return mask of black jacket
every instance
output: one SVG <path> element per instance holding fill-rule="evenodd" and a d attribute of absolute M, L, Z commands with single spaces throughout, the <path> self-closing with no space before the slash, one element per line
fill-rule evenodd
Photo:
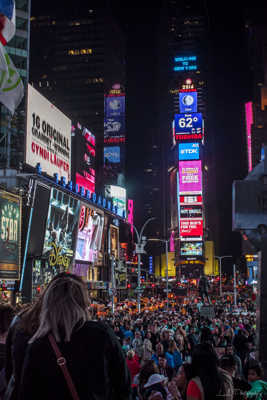
<path fill-rule="evenodd" d="M 73 333 L 70 342 L 59 342 L 58 345 L 62 354 L 67 360 L 67 366 L 79 396 L 80 400 L 86 399 L 99 400 L 126 400 L 130 399 L 131 393 L 131 384 L 129 372 L 124 357 L 121 347 L 111 328 L 101 323 L 92 321 L 88 321 L 79 329 Z M 51 346 L 47 336 L 37 340 L 28 347 L 24 363 L 22 378 L 20 386 L 19 400 L 54 400 L 58 399 L 71 400 L 72 398 L 69 391 L 63 374 L 59 366 L 57 365 L 56 356 Z"/>

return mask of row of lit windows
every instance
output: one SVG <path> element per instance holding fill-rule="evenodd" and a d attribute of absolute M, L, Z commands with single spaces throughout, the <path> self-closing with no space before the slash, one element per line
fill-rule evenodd
<path fill-rule="evenodd" d="M 94 53 L 92 52 L 94 51 L 90 48 L 84 48 L 82 49 L 72 49 L 68 50 L 68 55 L 76 56 L 77 55 L 86 55 Z"/>

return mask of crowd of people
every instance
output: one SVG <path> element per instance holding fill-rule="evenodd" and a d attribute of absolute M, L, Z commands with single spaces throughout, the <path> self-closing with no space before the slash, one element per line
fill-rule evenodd
<path fill-rule="evenodd" d="M 130 313 L 122 307 L 118 307 L 114 314 L 110 313 L 104 316 L 93 315 L 89 306 L 87 290 L 82 280 L 75 275 L 62 273 L 56 276 L 34 304 L 24 306 L 18 311 L 6 304 L 0 304 L 0 399 L 9 400 L 53 399 L 142 400 L 190 400 L 241 399 L 260 400 L 267 399 L 267 384 L 263 379 L 263 373 L 260 365 L 255 356 L 256 328 L 254 303 L 248 298 L 239 298 L 238 312 L 234 312 L 233 306 L 229 297 L 218 299 L 212 307 L 207 303 L 212 311 L 209 317 L 201 312 L 205 299 L 196 297 L 186 304 L 168 304 L 152 311 L 146 309 L 139 313 Z"/>

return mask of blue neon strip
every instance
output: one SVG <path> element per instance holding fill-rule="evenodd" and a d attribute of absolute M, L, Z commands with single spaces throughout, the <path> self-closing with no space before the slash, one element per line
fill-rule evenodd
<path fill-rule="evenodd" d="M 33 212 L 34 209 L 32 205 L 30 213 L 29 222 L 28 228 L 26 241 L 25 248 L 23 263 L 22 271 L 21 275 L 19 291 L 21 291 L 23 286 L 24 276 L 26 264 L 27 254 L 29 242 L 31 228 Z"/>

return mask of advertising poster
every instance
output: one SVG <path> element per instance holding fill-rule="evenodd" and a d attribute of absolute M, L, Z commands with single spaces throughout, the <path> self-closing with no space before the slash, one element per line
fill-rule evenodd
<path fill-rule="evenodd" d="M 27 114 L 26 154 L 25 157 L 25 163 L 35 168 L 38 162 L 41 165 L 42 171 L 53 177 L 56 172 L 59 176 L 65 177 L 67 181 L 71 179 L 71 120 L 67 117 L 35 89 L 30 85 L 28 85 Z"/>
<path fill-rule="evenodd" d="M 106 185 L 105 188 L 105 197 L 111 198 L 113 202 L 113 206 L 114 205 L 118 207 L 118 215 L 123 216 L 123 212 L 124 212 L 126 217 L 126 189 L 119 186 L 111 185 Z"/>
<path fill-rule="evenodd" d="M 192 195 L 188 195 L 186 196 L 180 196 L 180 205 L 202 205 L 203 203 L 203 199 L 201 195 L 196 196 Z"/>
<path fill-rule="evenodd" d="M 179 143 L 179 160 L 199 160 L 199 143 Z"/>
<path fill-rule="evenodd" d="M 21 238 L 21 201 L 19 197 L 0 190 L 0 255 L 0 279 L 18 280 L 20 275 L 20 260 Z"/>
<path fill-rule="evenodd" d="M 124 116 L 116 117 L 108 118 L 108 117 L 104 119 L 104 138 L 115 137 L 121 136 L 125 136 L 125 116 L 123 115 Z"/>
<path fill-rule="evenodd" d="M 179 101 L 180 113 L 197 113 L 197 92 L 195 91 L 188 92 L 190 91 L 186 92 L 179 92 Z"/>
<path fill-rule="evenodd" d="M 126 264 L 122 261 L 120 261 L 116 264 L 115 271 L 115 275 L 116 289 L 126 289 L 127 283 L 127 268 Z"/>
<path fill-rule="evenodd" d="M 47 222 L 43 250 L 43 254 L 48 260 L 49 267 L 55 267 L 59 272 L 64 271 L 68 271 L 71 267 L 74 256 L 79 219 L 80 201 L 59 190 L 52 188 L 51 191 Z"/>
<path fill-rule="evenodd" d="M 81 206 L 78 232 L 76 249 L 75 260 L 86 262 L 97 263 L 98 255 L 101 250 L 103 230 L 104 226 L 104 213 L 92 207 L 88 207 L 84 205 Z"/>
<path fill-rule="evenodd" d="M 180 235 L 181 237 L 186 236 L 192 236 L 203 237 L 203 219 L 201 218 L 186 218 L 184 219 L 180 219 Z"/>
<path fill-rule="evenodd" d="M 126 113 L 125 112 L 125 96 L 123 95 L 118 96 L 113 95 L 109 96 L 105 96 L 105 114 L 106 118 L 120 117 L 121 116 Z"/>
<path fill-rule="evenodd" d="M 118 146 L 113 146 L 109 147 L 104 147 L 104 164 L 109 163 L 116 164 L 120 163 L 121 160 L 120 155 L 120 147 Z"/>
<path fill-rule="evenodd" d="M 197 57 L 195 56 L 180 56 L 174 58 L 175 65 L 173 69 L 178 72 L 185 71 L 193 71 L 197 70 L 197 63 L 196 65 Z"/>
<path fill-rule="evenodd" d="M 179 190 L 180 194 L 198 194 L 202 193 L 202 171 L 201 160 L 197 161 L 179 161 Z"/>
<path fill-rule="evenodd" d="M 203 242 L 181 242 L 180 253 L 182 257 L 198 256 L 202 256 L 203 254 Z"/>
<path fill-rule="evenodd" d="M 120 259 L 119 258 L 119 228 L 114 225 L 110 225 L 109 232 L 109 239 L 110 255 L 113 255 L 116 260 Z"/>
<path fill-rule="evenodd" d="M 95 141 L 95 136 L 86 128 L 77 123 L 77 125 L 72 127 L 72 131 L 75 136 L 73 137 L 73 141 L 75 152 L 73 155 L 73 171 L 75 175 L 74 180 L 77 185 L 91 192 L 95 192 L 95 162 L 96 158 Z"/>
<path fill-rule="evenodd" d="M 181 207 L 180 205 L 180 214 L 181 218 L 202 218 L 203 214 L 202 213 L 202 207 L 200 206 L 193 206 L 195 205 L 190 206 L 186 206 L 182 205 Z"/>
<path fill-rule="evenodd" d="M 175 114 L 175 140 L 179 141 L 186 140 L 200 140 L 202 139 L 203 127 L 202 114 L 200 113 L 191 114 L 186 113 L 188 114 Z M 189 151 L 188 154 L 190 154 Z"/>

